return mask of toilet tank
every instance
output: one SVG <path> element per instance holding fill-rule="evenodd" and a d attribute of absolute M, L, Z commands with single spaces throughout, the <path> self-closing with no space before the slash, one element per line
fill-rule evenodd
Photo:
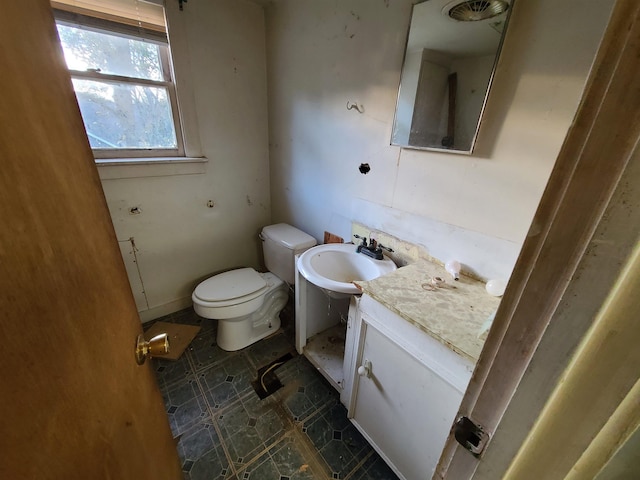
<path fill-rule="evenodd" d="M 282 280 L 290 284 L 294 284 L 295 280 L 295 255 L 301 253 L 317 244 L 316 239 L 304 232 L 290 225 L 283 223 L 273 225 L 265 226 L 260 236 L 262 240 L 265 265 L 268 271 L 272 272 Z"/>

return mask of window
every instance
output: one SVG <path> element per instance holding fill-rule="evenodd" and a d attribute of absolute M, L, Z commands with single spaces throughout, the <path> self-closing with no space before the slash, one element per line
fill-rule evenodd
<path fill-rule="evenodd" d="M 89 141 L 96 158 L 184 156 L 175 89 L 172 77 L 166 34 L 121 22 L 113 21 L 113 16 L 107 19 L 61 10 L 55 10 L 58 31 Z"/>

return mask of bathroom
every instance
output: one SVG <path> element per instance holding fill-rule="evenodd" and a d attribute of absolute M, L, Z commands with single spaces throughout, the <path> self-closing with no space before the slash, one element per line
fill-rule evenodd
<path fill-rule="evenodd" d="M 560 7 L 551 0 L 524 5 L 504 50 L 473 156 L 409 150 L 389 145 L 407 28 L 413 2 L 328 2 L 283 0 L 272 2 L 190 0 L 179 7 L 178 2 L 166 2 L 187 154 L 194 160 L 169 164 L 125 165 L 104 162 L 97 167 L 143 322 L 189 308 L 193 286 L 212 273 L 243 265 L 261 267 L 259 232 L 264 225 L 287 221 L 321 240 L 325 230 L 350 240 L 354 222 L 415 245 L 437 258 L 456 257 L 481 277 L 508 277 L 577 106 L 607 17 L 590 2 L 571 2 Z M 575 22 L 566 24 L 564 10 L 571 11 Z M 348 102 L 358 104 L 363 113 L 345 108 Z M 364 162 L 372 169 L 365 175 L 358 169 Z M 569 8 L 575 3 L 582 5 L 576 12 Z"/>
<path fill-rule="evenodd" d="M 132 281 L 138 276 L 145 293 L 137 296 L 143 322 L 189 306 L 193 284 L 214 272 L 242 265 L 260 266 L 261 256 L 258 233 L 265 224 L 288 222 L 321 241 L 325 230 L 350 240 L 353 221 L 422 247 L 434 257 L 454 256 L 484 277 L 508 277 L 576 108 L 607 17 L 591 11 L 592 1 L 576 11 L 582 18 L 567 27 L 559 14 L 557 2 L 547 1 L 519 7 L 525 9 L 505 46 L 473 156 L 411 150 L 389 145 L 412 2 L 298 2 L 191 1 L 180 11 L 173 1 L 166 5 L 188 156 L 207 158 L 207 164 L 182 165 L 164 172 L 161 166 L 98 166 L 104 190 L 122 251 L 137 268 Z M 364 114 L 346 108 L 347 101 L 364 106 Z M 371 171 L 365 175 L 357 170 L 361 163 L 369 163 Z M 135 265 L 130 241 L 135 241 Z M 479 242 L 483 250 L 473 251 Z"/>
<path fill-rule="evenodd" d="M 166 4 L 179 94 L 183 111 L 188 156 L 206 158 L 208 163 L 183 166 L 187 174 L 165 176 L 158 165 L 129 174 L 129 166 L 99 166 L 103 187 L 125 259 L 134 264 L 132 285 L 139 276 L 138 306 L 142 320 L 150 320 L 189 307 L 194 284 L 216 272 L 239 266 L 261 266 L 259 232 L 264 225 L 286 221 L 321 241 L 325 230 L 349 240 L 355 223 L 415 245 L 444 262 L 453 256 L 482 278 L 508 278 L 576 108 L 607 17 L 583 8 L 578 11 L 581 17 L 566 28 L 555 1 L 527 5 L 504 48 L 473 156 L 418 151 L 389 145 L 412 2 L 352 2 L 282 1 L 261 3 L 232 1 L 207 2 L 190 0 L 180 11 L 176 2 Z M 363 113 L 347 109 L 347 103 L 361 105 Z M 366 175 L 358 170 L 363 162 L 372 168 Z"/>

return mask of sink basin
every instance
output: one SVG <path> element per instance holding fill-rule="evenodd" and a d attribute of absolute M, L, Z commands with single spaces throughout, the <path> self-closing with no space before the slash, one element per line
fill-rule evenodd
<path fill-rule="evenodd" d="M 362 293 L 352 282 L 358 280 L 371 280 L 387 273 L 394 271 L 397 267 L 394 262 L 386 257 L 382 260 L 377 260 L 356 252 L 356 245 L 350 244 L 323 244 L 309 249 L 300 256 L 297 263 L 298 270 L 306 280 L 327 291 L 350 295 Z"/>

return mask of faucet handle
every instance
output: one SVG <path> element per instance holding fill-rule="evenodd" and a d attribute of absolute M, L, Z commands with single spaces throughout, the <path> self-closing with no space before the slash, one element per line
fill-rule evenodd
<path fill-rule="evenodd" d="M 354 234 L 353 236 L 358 239 L 363 241 L 362 242 L 361 245 L 363 246 L 367 246 L 367 238 L 365 237 L 363 237 L 357 234 Z"/>
<path fill-rule="evenodd" d="M 378 248 L 385 250 L 389 252 L 393 252 L 394 250 L 392 248 L 384 246 L 385 245 L 379 244 L 378 243 Z"/>

